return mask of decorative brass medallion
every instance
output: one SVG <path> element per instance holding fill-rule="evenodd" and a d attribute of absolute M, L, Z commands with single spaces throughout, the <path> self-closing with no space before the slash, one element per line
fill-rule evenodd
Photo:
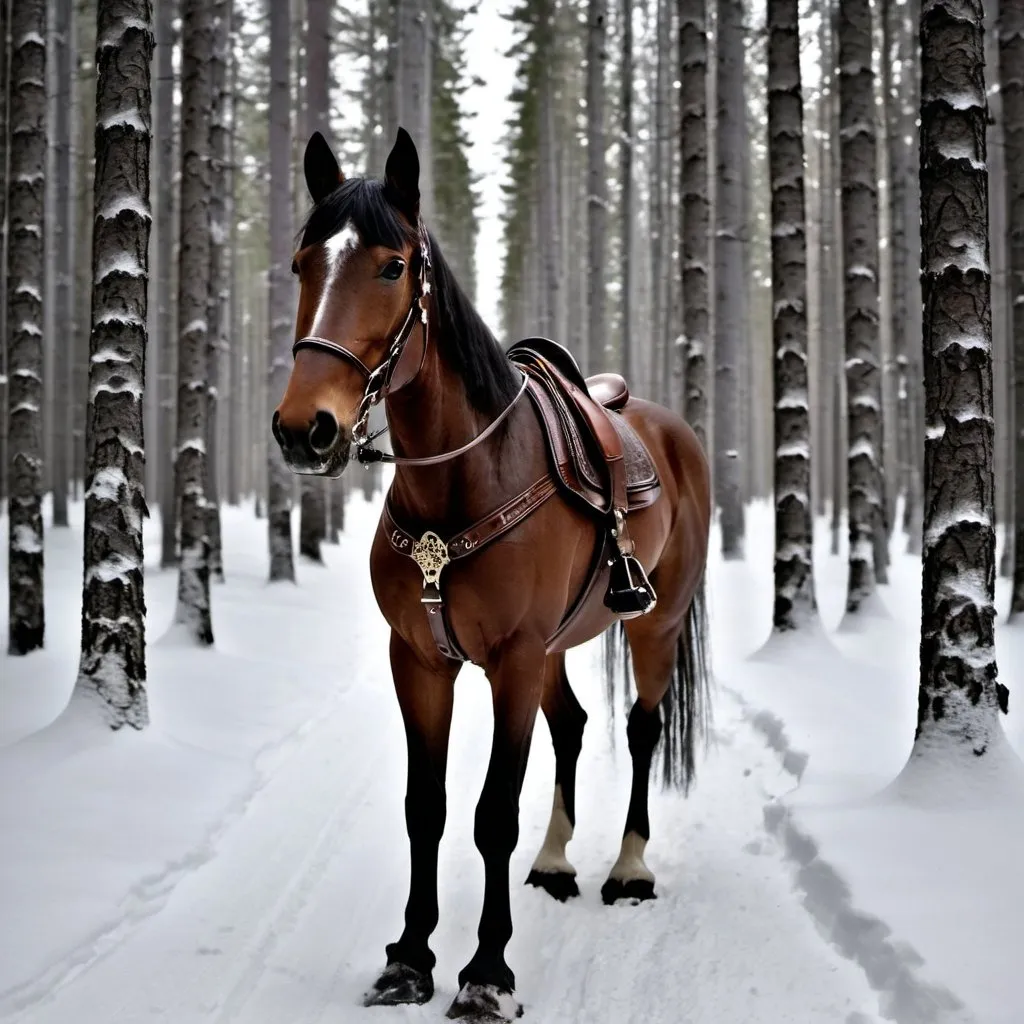
<path fill-rule="evenodd" d="M 443 569 L 450 561 L 446 544 L 437 534 L 427 530 L 413 546 L 411 556 L 421 570 L 425 585 L 436 584 Z"/>

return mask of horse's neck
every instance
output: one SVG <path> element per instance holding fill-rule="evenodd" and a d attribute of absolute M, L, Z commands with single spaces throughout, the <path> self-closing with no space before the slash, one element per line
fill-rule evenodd
<path fill-rule="evenodd" d="M 424 458 L 455 450 L 469 442 L 485 428 L 488 422 L 471 406 L 462 377 L 442 358 L 436 329 L 432 328 L 419 372 L 394 395 L 388 398 L 387 410 L 392 446 L 396 454 L 408 458 Z M 474 453 L 428 467 L 396 467 L 396 483 L 402 499 L 418 515 L 435 517 L 444 515 L 451 503 L 461 499 L 455 492 L 456 473 L 460 478 L 467 458 L 484 453 Z"/>

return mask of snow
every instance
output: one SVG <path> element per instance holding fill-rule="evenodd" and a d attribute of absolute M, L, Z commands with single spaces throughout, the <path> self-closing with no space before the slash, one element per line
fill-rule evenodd
<path fill-rule="evenodd" d="M 148 134 L 149 128 L 144 121 L 140 110 L 137 106 L 116 111 L 105 117 L 99 123 L 99 127 L 103 130 L 109 130 L 119 125 L 141 133 Z"/>
<path fill-rule="evenodd" d="M 100 267 L 95 276 L 94 284 L 100 284 L 113 274 L 118 273 L 131 277 L 140 277 L 145 276 L 145 271 L 135 256 L 122 251 Z"/>
<path fill-rule="evenodd" d="M 94 474 L 87 495 L 101 500 L 118 501 L 122 487 L 128 488 L 128 481 L 122 469 L 115 467 L 105 467 Z"/>
<path fill-rule="evenodd" d="M 147 221 L 151 220 L 149 201 L 138 195 L 129 193 L 111 201 L 101 208 L 97 215 L 100 218 L 109 220 L 116 219 L 121 213 L 128 212 L 133 213 Z"/>
<path fill-rule="evenodd" d="M 42 539 L 32 527 L 23 524 L 15 527 L 10 543 L 11 547 L 16 551 L 28 554 L 43 552 Z"/>
<path fill-rule="evenodd" d="M 437 996 L 427 1007 L 363 1011 L 358 998 L 384 964 L 383 946 L 400 931 L 409 862 L 402 814 L 406 748 L 388 671 L 387 632 L 370 593 L 366 556 L 380 506 L 357 493 L 350 499 L 340 546 L 325 546 L 326 568 L 297 562 L 298 585 L 267 585 L 267 526 L 247 507 L 222 509 L 227 583 L 211 588 L 216 647 L 205 651 L 179 642 L 171 629 L 178 576 L 159 570 L 159 521 L 145 521 L 150 729 L 109 733 L 90 700 L 68 701 L 79 659 L 82 506 L 71 505 L 72 529 L 46 531 L 47 649 L 22 659 L 0 654 L 0 777 L 18 781 L 0 788 L 0 906 L 0 1021 L 46 1024 L 171 1021 L 179 1024 L 441 1021 L 473 946 L 482 893 L 482 866 L 471 836 L 489 745 L 490 693 L 478 669 L 467 668 L 459 679 L 450 753 L 448 822 L 439 862 L 441 920 L 435 938 Z M 861 634 L 835 631 L 844 607 L 846 555 L 828 556 L 828 523 L 816 523 L 815 588 L 821 620 L 804 634 L 771 636 L 773 518 L 766 502 L 747 508 L 746 561 L 710 561 L 709 590 L 717 688 L 713 741 L 689 799 L 652 787 L 649 865 L 657 877 L 657 902 L 603 908 L 598 893 L 618 851 L 630 781 L 622 709 L 608 719 L 593 645 L 570 654 L 569 675 L 590 717 L 578 774 L 577 833 L 569 849 L 584 896 L 564 906 L 521 884 L 546 832 L 555 764 L 545 725 L 539 721 L 522 798 L 521 838 L 511 868 L 514 935 L 508 952 L 528 1024 L 880 1024 L 1019 1024 L 1024 1001 L 1018 970 L 1024 943 L 1024 784 L 1018 786 L 1024 717 L 1016 708 L 997 759 L 973 759 L 984 772 L 950 795 L 958 775 L 925 764 L 936 784 L 914 790 L 907 764 L 916 719 L 919 567 L 894 537 L 890 586 L 879 589 L 890 616 L 871 620 Z M 1011 681 L 1024 649 L 1024 630 L 999 625 L 1001 676 Z"/>

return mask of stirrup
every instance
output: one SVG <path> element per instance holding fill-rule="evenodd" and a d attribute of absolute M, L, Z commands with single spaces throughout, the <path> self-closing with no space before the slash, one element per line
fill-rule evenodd
<path fill-rule="evenodd" d="M 629 535 L 624 510 L 614 508 L 613 513 L 614 525 L 610 532 L 617 546 L 617 556 L 610 561 L 611 568 L 609 585 L 604 600 L 605 606 L 618 616 L 627 619 L 645 615 L 656 606 L 657 596 L 643 568 L 634 555 L 634 544 Z"/>
<path fill-rule="evenodd" d="M 621 618 L 627 619 L 641 616 L 651 611 L 657 603 L 657 596 L 640 563 L 633 555 L 619 555 L 612 560 L 609 585 L 604 600 L 604 605 Z"/>

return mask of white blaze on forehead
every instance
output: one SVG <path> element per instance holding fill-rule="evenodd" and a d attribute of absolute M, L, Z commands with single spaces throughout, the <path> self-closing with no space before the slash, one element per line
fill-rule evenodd
<path fill-rule="evenodd" d="M 329 298 L 349 257 L 360 244 L 360 238 L 353 224 L 349 221 L 340 231 L 326 239 L 322 244 L 326 253 L 327 269 L 318 307 L 313 319 L 311 334 L 319 335 L 322 329 L 321 318 L 325 314 Z"/>

